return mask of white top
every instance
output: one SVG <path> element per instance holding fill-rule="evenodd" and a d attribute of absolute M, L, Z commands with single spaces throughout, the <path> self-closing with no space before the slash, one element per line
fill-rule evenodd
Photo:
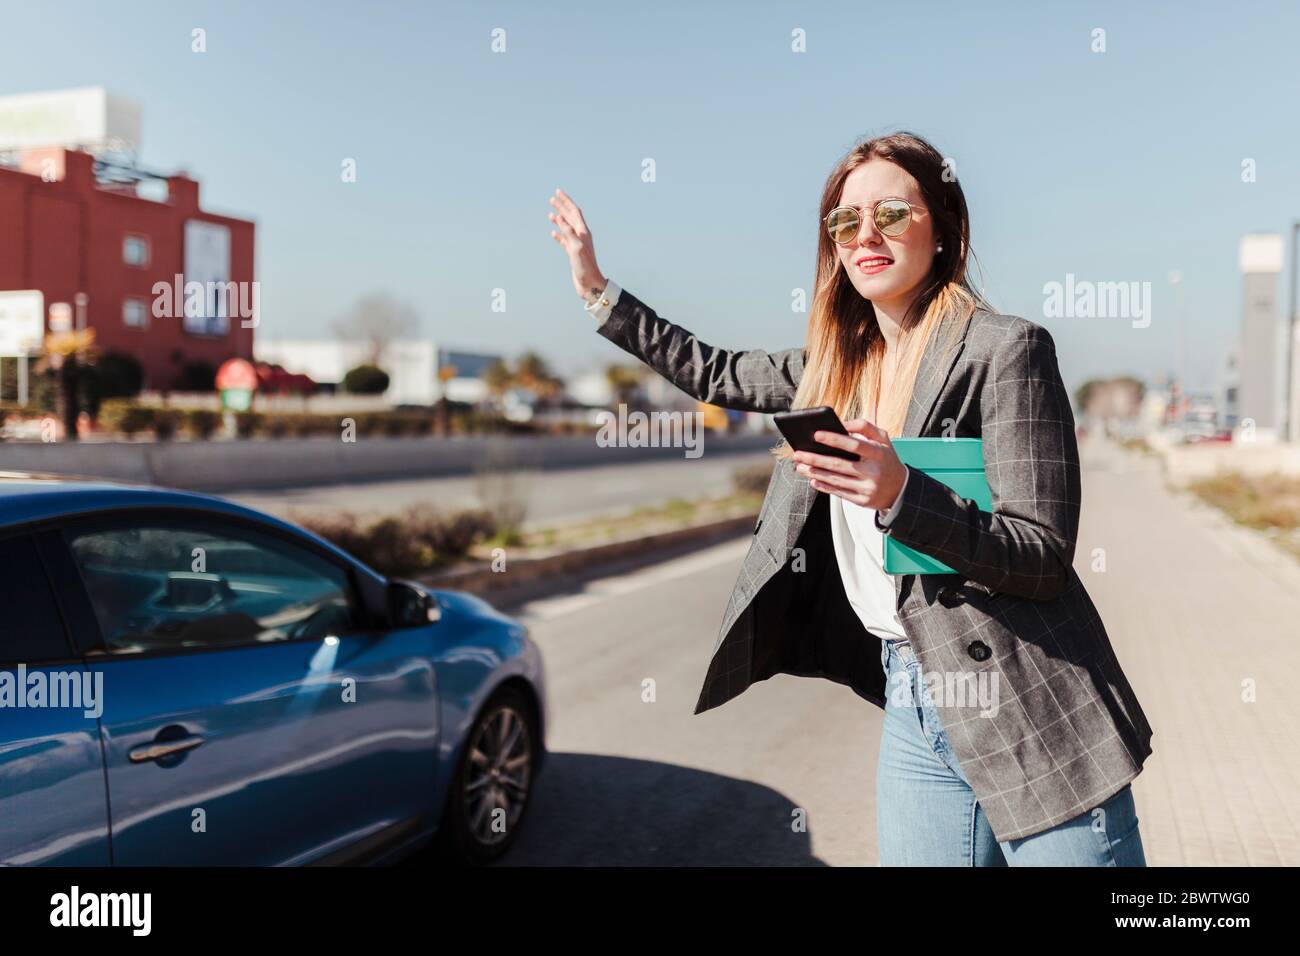
<path fill-rule="evenodd" d="M 883 566 L 883 535 L 876 524 L 876 510 L 857 505 L 832 494 L 828 498 L 833 547 L 848 600 L 867 630 L 881 639 L 907 641 L 907 636 L 896 614 L 896 590 L 893 576 L 885 572 Z M 601 323 L 607 318 L 620 296 L 621 288 L 610 279 L 599 299 L 583 307 Z M 897 497 L 889 509 L 880 515 L 880 523 L 887 526 L 896 516 L 907 482 L 906 477 Z"/>
<path fill-rule="evenodd" d="M 847 598 L 865 628 L 881 639 L 904 641 L 908 639 L 896 612 L 897 595 L 893 575 L 886 573 L 883 567 L 883 536 L 875 523 L 876 511 L 830 495 L 829 508 L 833 545 Z M 901 490 L 891 510 L 880 518 L 886 524 L 895 517 L 902 494 Z"/>

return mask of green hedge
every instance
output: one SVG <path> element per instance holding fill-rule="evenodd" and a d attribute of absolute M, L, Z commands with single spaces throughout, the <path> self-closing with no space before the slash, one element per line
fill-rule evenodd
<path fill-rule="evenodd" d="M 341 436 L 347 422 L 357 437 L 430 435 L 433 431 L 434 420 L 431 413 L 407 411 L 343 414 L 239 412 L 235 414 L 236 429 L 239 437 L 268 437 Z M 166 438 L 180 432 L 194 439 L 208 439 L 222 427 L 221 412 L 204 409 L 176 409 L 145 405 L 123 399 L 110 399 L 102 404 L 98 421 L 100 428 L 130 436 L 153 431 L 160 438 Z"/>
<path fill-rule="evenodd" d="M 266 412 L 252 411 L 235 413 L 236 430 L 240 438 L 275 438 L 343 435 L 346 421 L 357 438 L 426 436 L 434 433 L 436 414 L 433 409 L 397 409 L 388 411 L 347 413 Z M 129 436 L 152 433 L 162 441 L 179 433 L 194 439 L 206 439 L 221 430 L 221 413 L 204 409 L 178 409 L 142 404 L 130 399 L 115 398 L 103 401 L 97 421 L 101 429 Z M 487 434 L 584 434 L 595 430 L 595 426 L 575 425 L 538 426 L 531 423 L 512 422 L 485 412 L 461 409 L 452 411 L 448 419 L 450 433 L 454 435 Z"/>

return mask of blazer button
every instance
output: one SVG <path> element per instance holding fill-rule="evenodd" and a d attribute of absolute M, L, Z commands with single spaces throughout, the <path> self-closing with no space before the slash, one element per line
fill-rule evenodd
<path fill-rule="evenodd" d="M 940 604 L 945 607 L 952 608 L 958 606 L 962 600 L 960 593 L 950 586 L 944 585 L 937 591 L 937 598 Z"/>
<path fill-rule="evenodd" d="M 968 653 L 971 658 L 980 662 L 987 660 L 991 655 L 991 650 L 986 644 L 981 641 L 974 641 L 968 645 Z"/>

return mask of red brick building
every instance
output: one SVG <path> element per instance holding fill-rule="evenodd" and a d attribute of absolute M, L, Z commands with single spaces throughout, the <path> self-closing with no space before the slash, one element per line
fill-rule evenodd
<path fill-rule="evenodd" d="M 86 152 L 52 148 L 26 150 L 16 168 L 0 166 L 0 290 L 40 290 L 47 310 L 52 303 L 76 303 L 79 294 L 84 295 L 85 326 L 95 329 L 97 351 L 132 354 L 144 367 L 146 389 L 172 389 L 183 366 L 201 361 L 215 368 L 231 356 L 252 359 L 255 318 L 232 297 L 224 309 L 209 295 L 206 309 L 194 290 L 190 316 L 183 313 L 186 297 L 172 294 L 190 279 L 241 290 L 244 307 L 254 301 L 254 222 L 204 212 L 199 206 L 199 184 L 182 173 L 166 177 L 167 200 L 156 201 L 138 196 L 134 182 L 111 181 L 96 174 L 95 157 Z M 161 295 L 157 283 L 166 283 L 170 293 Z"/>

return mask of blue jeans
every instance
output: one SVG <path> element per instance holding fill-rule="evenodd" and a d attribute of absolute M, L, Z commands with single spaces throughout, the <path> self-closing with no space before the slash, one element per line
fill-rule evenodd
<path fill-rule="evenodd" d="M 880 866 L 1146 866 L 1132 794 L 1129 784 L 1100 805 L 1100 814 L 1095 808 L 1045 831 L 1012 841 L 997 841 L 967 779 L 951 749 L 943 725 L 923 683 L 920 665 L 908 643 L 882 642 L 882 664 L 886 677 L 886 702 L 876 786 L 876 807 Z"/>

